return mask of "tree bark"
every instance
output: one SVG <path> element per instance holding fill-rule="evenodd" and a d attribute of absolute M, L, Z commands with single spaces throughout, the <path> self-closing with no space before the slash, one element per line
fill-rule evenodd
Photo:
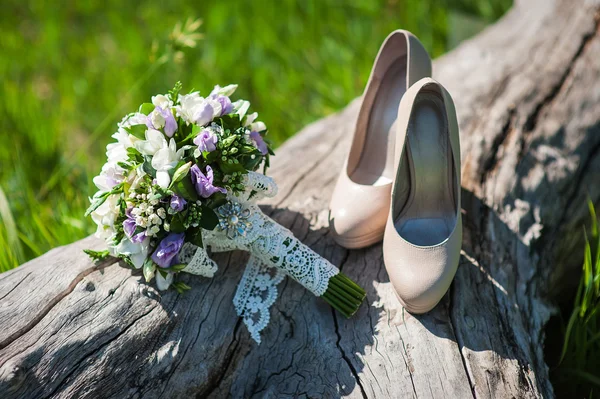
<path fill-rule="evenodd" d="M 185 280 L 193 289 L 182 296 L 173 291 L 159 293 L 139 275 L 111 260 L 94 265 L 81 250 L 85 248 L 102 249 L 103 243 L 91 237 L 50 252 L 0 276 L 0 396 L 4 398 L 88 397 L 92 398 L 223 397 L 451 397 L 553 397 L 543 353 L 543 327 L 554 310 L 553 301 L 569 287 L 567 276 L 576 276 L 581 261 L 581 225 L 587 217 L 586 196 L 600 200 L 600 4 L 596 1 L 520 1 L 501 21 L 434 62 L 434 77 L 446 86 L 455 99 L 461 129 L 464 230 L 463 255 L 453 286 L 442 302 L 427 315 L 413 316 L 403 310 L 397 301 L 383 264 L 381 245 L 350 252 L 334 244 L 327 228 L 328 200 L 347 151 L 360 100 L 356 100 L 343 111 L 308 126 L 279 149 L 270 172 L 280 186 L 280 194 L 262 209 L 367 289 L 367 300 L 355 317 L 347 320 L 290 279 L 283 282 L 261 345 L 253 343 L 231 303 L 247 254 L 233 253 L 214 256 L 221 269 L 212 280 L 189 276 Z"/>

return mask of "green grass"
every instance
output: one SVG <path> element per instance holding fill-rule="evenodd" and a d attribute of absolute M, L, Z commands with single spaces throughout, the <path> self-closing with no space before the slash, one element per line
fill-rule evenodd
<path fill-rule="evenodd" d="M 240 83 L 238 95 L 250 100 L 270 129 L 271 139 L 278 145 L 306 124 L 338 110 L 361 93 L 374 57 L 383 38 L 393 29 L 402 28 L 415 32 L 434 56 L 440 55 L 460 40 L 501 16 L 510 5 L 508 0 L 461 0 L 441 2 L 431 0 L 345 1 L 253 1 L 205 2 L 176 0 L 157 2 L 90 1 L 62 3 L 4 0 L 0 17 L 0 163 L 0 272 L 16 266 L 56 246 L 72 242 L 93 232 L 92 221 L 83 218 L 88 196 L 95 192 L 90 180 L 98 173 L 104 157 L 104 149 L 118 120 L 154 94 L 164 92 L 180 79 L 188 90 L 193 87 L 205 92 L 215 84 Z M 190 17 L 201 18 L 204 38 L 195 49 L 186 51 L 184 60 L 162 64 L 157 61 L 175 24 Z"/>
<path fill-rule="evenodd" d="M 567 323 L 563 323 L 563 345 L 558 365 L 550 374 L 558 396 L 575 398 L 586 397 L 597 397 L 600 392 L 600 236 L 598 220 L 592 201 L 588 202 L 591 219 L 591 227 L 589 231 L 585 230 L 585 245 L 583 253 L 584 259 L 579 287 L 574 302 L 572 311 Z"/>

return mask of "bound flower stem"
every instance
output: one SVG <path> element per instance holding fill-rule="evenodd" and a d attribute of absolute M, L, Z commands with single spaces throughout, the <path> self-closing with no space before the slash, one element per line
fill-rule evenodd
<path fill-rule="evenodd" d="M 367 294 L 361 287 L 342 273 L 340 272 L 329 280 L 327 289 L 321 297 L 334 308 L 342 313 L 346 317 L 348 318 L 355 314 Z"/>

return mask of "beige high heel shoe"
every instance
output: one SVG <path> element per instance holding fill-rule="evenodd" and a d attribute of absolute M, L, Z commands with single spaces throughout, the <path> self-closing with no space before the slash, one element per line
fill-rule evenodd
<path fill-rule="evenodd" d="M 424 313 L 432 309 L 446 293 L 457 270 L 462 240 L 462 223 L 460 209 L 460 155 L 459 134 L 455 108 L 450 94 L 437 82 L 430 78 L 425 78 L 414 84 L 405 94 L 399 107 L 396 142 L 396 173 L 391 195 L 391 204 L 384 236 L 383 250 L 385 266 L 401 303 L 410 313 Z"/>
<path fill-rule="evenodd" d="M 391 188 L 394 175 L 394 156 L 395 124 L 399 103 L 407 88 L 420 79 L 431 75 L 431 61 L 427 52 L 415 36 L 405 30 L 396 30 L 385 39 L 379 51 L 363 96 L 363 100 L 357 121 L 350 153 L 337 182 L 330 204 L 330 229 L 336 242 L 345 248 L 359 248 L 368 246 L 382 239 L 389 209 Z"/>

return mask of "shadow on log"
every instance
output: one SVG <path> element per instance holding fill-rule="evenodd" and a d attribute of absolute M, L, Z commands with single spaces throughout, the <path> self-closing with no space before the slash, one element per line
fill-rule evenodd
<path fill-rule="evenodd" d="M 260 347 L 253 342 L 234 311 L 232 300 L 246 255 L 239 253 L 216 255 L 220 270 L 213 280 L 187 276 L 191 291 L 182 296 L 174 292 L 160 293 L 142 282 L 142 277 L 110 261 L 94 266 L 81 249 L 103 247 L 94 237 L 58 249 L 0 276 L 0 394 L 4 398 L 88 397 L 92 398 L 251 397 L 527 397 L 554 396 L 543 357 L 543 327 L 553 311 L 553 300 L 570 287 L 566 278 L 579 268 L 580 228 L 586 215 L 585 198 L 600 199 L 600 148 L 600 5 L 595 1 L 520 1 L 502 20 L 434 63 L 434 75 L 454 96 L 461 126 L 464 229 L 463 257 L 451 291 L 431 313 L 415 317 L 405 312 L 397 302 L 383 264 L 380 244 L 363 250 L 348 251 L 334 244 L 327 227 L 327 202 L 346 153 L 359 104 L 356 100 L 342 112 L 312 124 L 280 148 L 270 171 L 280 185 L 280 194 L 263 209 L 368 290 L 367 301 L 354 318 L 347 320 L 291 280 L 283 282 Z"/>

